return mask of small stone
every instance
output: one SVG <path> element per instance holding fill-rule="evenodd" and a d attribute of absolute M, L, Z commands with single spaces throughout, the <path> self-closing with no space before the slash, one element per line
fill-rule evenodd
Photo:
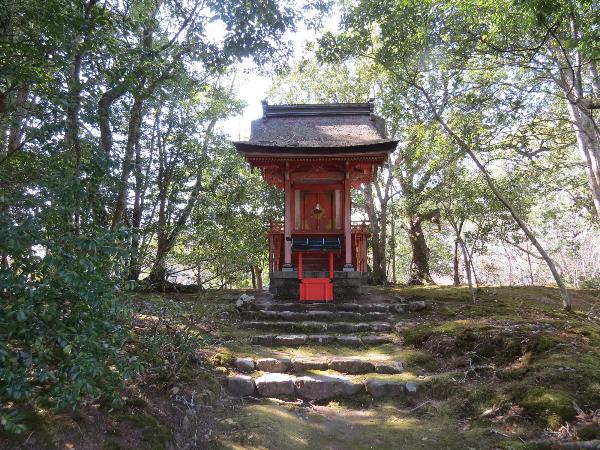
<path fill-rule="evenodd" d="M 415 312 L 420 311 L 426 309 L 427 306 L 425 301 L 410 301 L 408 305 L 410 311 Z"/>
<path fill-rule="evenodd" d="M 309 335 L 308 338 L 309 341 L 314 342 L 320 344 L 329 344 L 334 342 L 336 338 L 336 337 L 332 335 Z"/>
<path fill-rule="evenodd" d="M 372 345 L 383 344 L 393 342 L 393 338 L 389 336 L 381 335 L 370 335 L 368 336 L 363 336 L 362 335 L 361 340 L 364 345 Z"/>
<path fill-rule="evenodd" d="M 244 294 L 243 294 L 237 299 L 236 304 L 236 306 L 239 311 L 245 310 L 249 310 L 254 309 L 255 305 L 255 297 L 250 295 Z"/>
<path fill-rule="evenodd" d="M 356 324 L 355 323 L 355 328 L 356 332 L 368 332 L 372 330 L 372 328 L 370 324 L 365 322 L 361 322 Z"/>
<path fill-rule="evenodd" d="M 336 397 L 349 396 L 353 395 L 359 392 L 363 389 L 363 385 L 342 377 L 323 375 L 312 375 L 310 376 L 298 377 L 295 381 L 296 390 L 299 397 L 308 400 L 322 400 Z"/>
<path fill-rule="evenodd" d="M 263 358 L 256 361 L 256 365 L 259 370 L 266 372 L 283 373 L 288 371 L 291 367 L 291 360 L 287 358 L 278 359 L 274 358 Z"/>
<path fill-rule="evenodd" d="M 256 387 L 260 395 L 264 397 L 291 396 L 295 393 L 294 380 L 291 376 L 277 373 L 270 373 L 260 377 L 255 380 Z"/>
<path fill-rule="evenodd" d="M 180 389 L 180 388 L 176 386 L 172 388 L 170 392 L 171 392 L 172 395 L 175 395 L 179 393 Z"/>
<path fill-rule="evenodd" d="M 337 358 L 330 361 L 329 366 L 330 369 L 343 373 L 352 374 L 359 374 L 371 372 L 373 371 L 373 364 L 369 361 L 359 359 L 351 358 Z"/>
<path fill-rule="evenodd" d="M 280 335 L 275 337 L 275 344 L 285 346 L 296 346 L 305 344 L 307 341 L 307 335 Z"/>
<path fill-rule="evenodd" d="M 254 361 L 250 358 L 235 358 L 234 362 L 233 364 L 235 368 L 243 372 L 250 372 L 254 371 L 255 367 Z"/>
<path fill-rule="evenodd" d="M 190 427 L 190 420 L 187 414 L 183 418 L 182 423 L 182 427 L 183 431 L 187 433 L 189 431 Z"/>
<path fill-rule="evenodd" d="M 409 381 L 405 383 L 405 387 L 406 391 L 410 394 L 415 394 L 417 391 L 417 385 L 415 382 Z"/>
<path fill-rule="evenodd" d="M 403 366 L 402 362 L 398 361 L 374 361 L 373 364 L 376 373 L 385 374 L 397 374 L 403 372 Z"/>
<path fill-rule="evenodd" d="M 311 331 L 327 331 L 328 327 L 326 323 L 315 321 L 304 321 L 300 323 L 300 327 L 302 330 Z"/>
<path fill-rule="evenodd" d="M 293 372 L 300 372 L 308 370 L 328 370 L 328 360 L 318 359 L 307 359 L 301 358 L 303 359 L 292 359 Z"/>
<path fill-rule="evenodd" d="M 251 343 L 255 345 L 272 346 L 274 345 L 275 339 L 275 335 L 260 335 L 258 336 L 252 336 L 251 339 Z"/>
<path fill-rule="evenodd" d="M 408 309 L 406 304 L 393 304 L 392 307 L 393 312 L 403 314 L 401 313 L 406 313 Z"/>
<path fill-rule="evenodd" d="M 394 396 L 399 396 L 405 394 L 405 387 L 402 382 L 374 379 L 370 379 L 366 381 L 366 389 L 369 394 L 376 398 Z"/>
<path fill-rule="evenodd" d="M 244 375 L 235 375 L 227 378 L 227 388 L 230 393 L 237 396 L 248 396 L 253 394 L 255 390 L 255 384 L 251 377 Z"/>
<path fill-rule="evenodd" d="M 393 330 L 393 326 L 389 323 L 385 322 L 375 322 L 371 324 L 371 329 L 376 332 L 384 332 L 391 331 Z"/>
<path fill-rule="evenodd" d="M 358 336 L 346 335 L 339 335 L 341 336 L 337 336 L 336 340 L 341 344 L 346 345 L 362 345 L 362 343 L 361 338 L 357 337 Z"/>

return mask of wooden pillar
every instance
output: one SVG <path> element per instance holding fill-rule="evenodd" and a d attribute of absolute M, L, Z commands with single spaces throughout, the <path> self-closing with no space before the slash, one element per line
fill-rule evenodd
<path fill-rule="evenodd" d="M 293 269 L 291 262 L 291 248 L 292 244 L 291 239 L 291 228 L 292 224 L 291 219 L 292 196 L 291 183 L 289 171 L 289 163 L 286 161 L 284 185 L 284 264 L 281 271 L 292 271 Z"/>
<path fill-rule="evenodd" d="M 352 247 L 351 224 L 351 182 L 349 164 L 346 160 L 346 166 L 344 182 L 344 224 L 345 246 L 345 264 L 342 270 L 349 272 L 354 271 L 354 267 L 352 265 Z"/>

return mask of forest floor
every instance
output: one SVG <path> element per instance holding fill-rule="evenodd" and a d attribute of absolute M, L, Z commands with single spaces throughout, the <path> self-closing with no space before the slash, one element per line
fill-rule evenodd
<path fill-rule="evenodd" d="M 560 440 L 600 440 L 600 292 L 573 289 L 574 312 L 562 312 L 557 289 L 546 287 L 483 287 L 475 304 L 470 301 L 466 287 L 372 288 L 372 295 L 393 300 L 395 295 L 427 297 L 428 309 L 404 314 L 393 343 L 370 347 L 316 346 L 261 348 L 249 344 L 249 337 L 258 332 L 245 328 L 234 304 L 240 291 L 208 292 L 197 294 L 141 294 L 136 297 L 132 339 L 127 346 L 147 365 L 144 374 L 126 387 L 121 406 L 107 405 L 100 398 L 76 412 L 54 413 L 31 410 L 27 420 L 28 430 L 18 437 L 0 436 L 0 448 L 47 449 L 257 449 L 359 449 L 382 448 L 431 449 L 549 449 Z M 221 387 L 223 377 L 232 371 L 233 356 L 336 356 L 348 354 L 403 361 L 405 370 L 396 379 L 413 381 L 419 386 L 416 395 L 374 399 L 366 394 L 325 402 L 232 397 Z"/>

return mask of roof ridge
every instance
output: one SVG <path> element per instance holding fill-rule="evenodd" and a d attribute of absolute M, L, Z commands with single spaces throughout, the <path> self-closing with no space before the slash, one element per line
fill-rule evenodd
<path fill-rule="evenodd" d="M 286 117 L 309 116 L 324 116 L 361 115 L 370 116 L 373 120 L 374 112 L 374 98 L 365 103 L 326 103 L 316 104 L 312 103 L 302 104 L 289 104 L 269 105 L 267 100 L 262 100 L 263 113 L 263 117 Z"/>

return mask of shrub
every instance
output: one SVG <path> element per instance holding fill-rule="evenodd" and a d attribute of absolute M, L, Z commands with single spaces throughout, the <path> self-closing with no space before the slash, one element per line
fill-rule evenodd
<path fill-rule="evenodd" d="M 59 411 L 69 407 L 74 408 L 101 396 L 111 401 L 118 398 L 118 390 L 126 380 L 142 369 L 141 365 L 122 349 L 127 333 L 122 324 L 129 311 L 125 287 L 115 272 L 119 260 L 124 257 L 120 249 L 123 236 L 118 233 L 96 229 L 51 235 L 39 215 L 30 217 L 21 224 L 16 224 L 5 217 L 0 218 L 0 252 L 10 255 L 10 266 L 0 273 L 0 406 L 0 423 L 7 431 L 18 433 L 24 429 L 19 411 L 23 406 L 48 408 Z"/>

